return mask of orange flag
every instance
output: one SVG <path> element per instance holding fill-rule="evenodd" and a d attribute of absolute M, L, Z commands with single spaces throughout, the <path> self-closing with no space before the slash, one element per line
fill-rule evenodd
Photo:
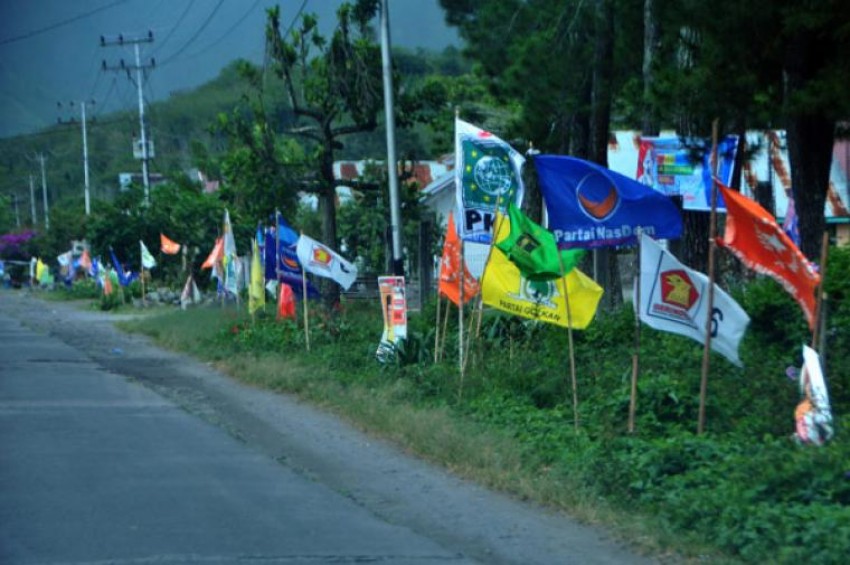
<path fill-rule="evenodd" d="M 281 282 L 279 290 L 278 309 L 277 316 L 278 320 L 283 319 L 296 319 L 296 302 L 292 288 L 287 284 Z"/>
<path fill-rule="evenodd" d="M 815 304 L 816 300 L 815 292 L 821 278 L 804 255 L 776 222 L 772 215 L 757 203 L 738 192 L 718 184 L 726 205 L 727 213 L 725 232 L 722 239 L 718 243 L 727 248 L 734 254 L 749 268 L 769 276 L 781 284 L 801 306 L 810 327 L 814 328 Z"/>
<path fill-rule="evenodd" d="M 223 254 L 224 248 L 223 238 L 217 238 L 213 249 L 207 258 L 201 266 L 202 269 L 213 268 L 215 264 L 223 259 Z"/>
<path fill-rule="evenodd" d="M 438 292 L 445 296 L 458 306 L 460 302 L 460 276 L 462 260 L 461 255 L 460 240 L 456 230 L 452 212 L 449 212 L 448 222 L 441 263 Z M 475 297 L 479 291 L 479 284 L 469 271 L 464 262 L 462 268 L 464 304 Z"/>
<path fill-rule="evenodd" d="M 173 255 L 179 253 L 181 246 L 180 244 L 173 241 L 161 233 L 161 251 L 166 254 Z"/>

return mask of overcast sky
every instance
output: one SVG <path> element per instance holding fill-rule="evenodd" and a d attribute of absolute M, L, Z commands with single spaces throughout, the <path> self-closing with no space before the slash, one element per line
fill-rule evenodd
<path fill-rule="evenodd" d="M 100 47 L 100 36 L 140 37 L 152 30 L 154 42 L 141 44 L 144 64 L 154 57 L 157 63 L 145 82 L 144 95 L 147 101 L 165 98 L 169 92 L 199 85 L 216 76 L 222 67 L 238 57 L 258 61 L 262 59 L 265 8 L 280 4 L 282 26 L 287 26 L 302 11 L 317 14 L 321 26 L 326 32 L 334 22 L 338 0 L 0 0 L 0 138 L 31 131 L 73 116 L 70 110 L 57 108 L 57 102 L 95 100 L 95 113 L 137 106 L 136 88 L 124 74 L 101 71 L 101 62 L 116 66 L 122 58 L 129 64 L 135 59 L 132 46 Z M 458 42 L 456 30 L 446 27 L 438 0 L 389 0 L 391 38 L 394 46 L 421 47 L 438 50 Z"/>

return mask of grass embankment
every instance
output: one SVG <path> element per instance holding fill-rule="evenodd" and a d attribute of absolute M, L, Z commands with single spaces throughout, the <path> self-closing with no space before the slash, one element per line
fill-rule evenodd
<path fill-rule="evenodd" d="M 379 304 L 347 303 L 339 314 L 311 317 L 311 352 L 306 352 L 301 328 L 260 314 L 255 324 L 233 310 L 216 307 L 179 311 L 123 325 L 151 335 L 161 344 L 213 362 L 231 375 L 255 386 L 291 393 L 338 413 L 367 430 L 480 483 L 569 512 L 585 521 L 606 524 L 643 547 L 659 554 L 669 551 L 711 561 L 844 563 L 850 553 L 850 432 L 842 417 L 850 407 L 850 299 L 850 253 L 833 252 L 827 286 L 831 298 L 827 340 L 826 371 L 835 418 L 835 437 L 826 447 L 802 446 L 789 439 L 799 395 L 797 384 L 785 376 L 786 366 L 800 363 L 800 345 L 807 337 L 798 306 L 771 280 L 755 281 L 734 294 L 753 319 L 740 352 L 746 367 L 739 369 L 713 354 L 708 390 L 706 434 L 696 435 L 702 347 L 691 340 L 643 328 L 636 434 L 626 434 L 634 328 L 630 308 L 598 317 L 586 331 L 575 333 L 580 425 L 575 431 L 565 331 L 491 313 L 486 315 L 460 392 L 452 315 L 443 360 L 434 364 L 434 305 L 409 320 L 411 336 L 391 366 L 380 366 L 374 357 L 382 325 Z"/>

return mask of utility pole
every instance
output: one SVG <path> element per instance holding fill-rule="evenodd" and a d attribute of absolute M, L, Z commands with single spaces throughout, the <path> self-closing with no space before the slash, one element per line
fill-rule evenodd
<path fill-rule="evenodd" d="M 100 37 L 101 46 L 128 45 L 133 45 L 135 54 L 135 65 L 126 65 L 122 58 L 118 67 L 108 67 L 106 61 L 102 61 L 102 70 L 121 70 L 126 71 L 129 79 L 131 70 L 136 70 L 136 78 L 135 82 L 137 87 L 140 130 L 140 140 L 141 150 L 138 157 L 142 160 L 142 169 L 145 205 L 149 203 L 149 194 L 150 186 L 148 161 L 154 156 L 147 139 L 144 110 L 143 85 L 144 70 L 155 66 L 155 62 L 152 58 L 149 64 L 142 65 L 140 54 L 140 43 L 153 43 L 153 31 L 148 31 L 147 35 L 134 38 L 125 38 L 123 34 L 114 39 L 108 39 L 103 36 Z M 133 155 L 136 155 L 135 146 Z"/>
<path fill-rule="evenodd" d="M 45 231 L 50 229 L 48 197 L 45 165 L 45 158 L 44 154 L 39 154 L 38 158 L 40 162 L 40 166 L 42 179 L 43 205 L 44 209 L 44 213 Z"/>
<path fill-rule="evenodd" d="M 86 216 L 90 215 L 90 180 L 88 159 L 87 134 L 86 100 L 80 102 L 83 151 L 84 181 L 84 192 L 85 212 Z M 71 101 L 69 106 L 73 107 L 75 102 Z M 60 102 L 56 104 L 60 109 L 62 105 Z M 58 123 L 63 123 L 61 116 Z M 70 123 L 74 122 L 72 117 Z M 90 104 L 94 104 L 93 99 Z"/>
<path fill-rule="evenodd" d="M 16 220 L 16 227 L 18 227 L 19 228 L 21 224 L 20 220 L 20 216 L 18 202 L 18 196 L 17 192 L 12 194 Z"/>
<path fill-rule="evenodd" d="M 396 156 L 395 137 L 395 127 L 393 97 L 392 69 L 390 49 L 390 40 L 388 6 L 388 0 L 381 0 L 381 45 L 383 72 L 383 79 L 387 144 L 387 164 L 391 218 L 393 274 L 399 276 L 404 275 L 401 239 L 401 220 L 398 181 L 398 161 Z"/>
<path fill-rule="evenodd" d="M 31 211 L 31 216 L 33 228 L 37 224 L 36 208 L 34 188 L 34 180 L 32 175 L 30 173 L 29 178 L 30 197 Z"/>

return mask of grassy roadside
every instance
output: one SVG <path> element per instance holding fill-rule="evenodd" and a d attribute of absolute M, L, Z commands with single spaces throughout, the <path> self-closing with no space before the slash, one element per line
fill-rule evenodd
<path fill-rule="evenodd" d="M 434 304 L 409 320 L 410 337 L 394 363 L 383 367 L 373 359 L 382 324 L 378 304 L 349 303 L 339 312 L 311 315 L 311 352 L 306 353 L 301 327 L 261 314 L 254 323 L 231 308 L 198 308 L 122 323 L 122 327 L 151 335 L 159 344 L 211 361 L 236 378 L 259 387 L 290 393 L 337 413 L 368 432 L 389 439 L 403 448 L 482 484 L 565 511 L 586 522 L 605 525 L 646 552 L 676 560 L 723 562 L 842 563 L 850 551 L 850 445 L 842 415 L 850 405 L 850 383 L 841 377 L 850 373 L 850 310 L 841 300 L 833 303 L 827 375 L 836 419 L 836 438 L 824 447 L 800 446 L 789 440 L 798 390 L 784 375 L 787 366 L 796 362 L 805 333 L 794 303 L 770 280 L 749 284 L 738 297 L 753 319 L 741 352 L 746 368 L 740 369 L 713 355 L 707 410 L 707 434 L 695 435 L 701 348 L 686 338 L 644 330 L 636 435 L 625 434 L 634 321 L 630 309 L 598 317 L 587 331 L 575 333 L 581 427 L 575 432 L 567 371 L 567 338 L 564 331 L 491 313 L 485 318 L 460 395 L 452 321 L 442 362 L 433 363 Z"/>

